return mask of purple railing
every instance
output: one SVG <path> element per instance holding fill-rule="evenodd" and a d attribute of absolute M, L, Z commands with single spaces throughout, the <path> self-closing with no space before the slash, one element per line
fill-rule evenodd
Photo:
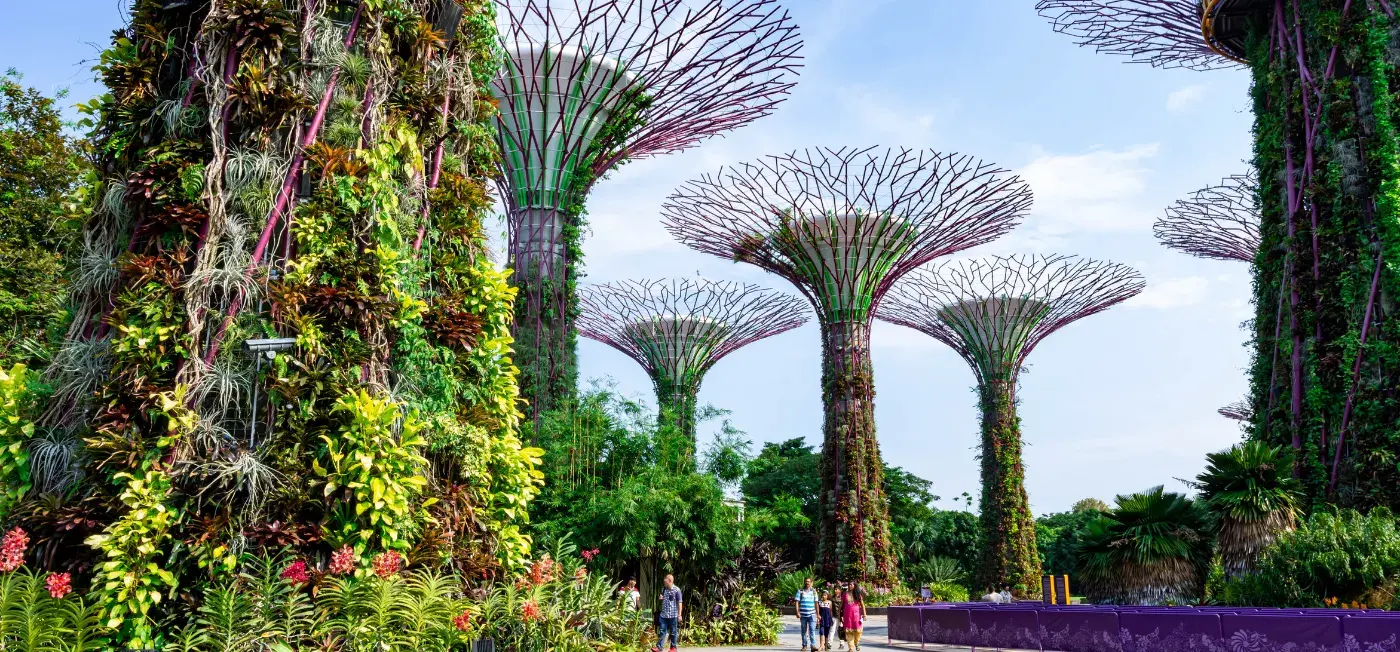
<path fill-rule="evenodd" d="M 894 642 L 1010 650 L 1042 650 L 1048 652 L 1400 652 L 1400 612 L 1334 609 L 1291 609 L 1228 607 L 1058 606 L 1024 603 L 997 605 L 980 603 L 942 603 L 933 605 L 889 608 L 889 639 Z"/>

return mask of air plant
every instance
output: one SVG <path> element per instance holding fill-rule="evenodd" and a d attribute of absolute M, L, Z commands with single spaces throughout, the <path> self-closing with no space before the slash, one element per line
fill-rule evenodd
<path fill-rule="evenodd" d="M 242 449 L 227 460 L 217 460 L 200 464 L 196 468 L 199 473 L 209 476 L 206 486 L 200 493 L 201 498 L 207 492 L 212 491 L 217 499 L 230 505 L 241 504 L 244 516 L 254 516 L 261 508 L 267 496 L 285 476 L 263 462 L 255 451 Z M 246 500 L 235 500 L 241 497 Z"/>
<path fill-rule="evenodd" d="M 56 389 L 50 403 L 54 405 L 74 404 L 93 395 L 109 376 L 111 365 L 108 355 L 109 342 L 104 340 L 69 339 L 55 356 L 50 366 L 50 373 L 59 379 Z"/>
<path fill-rule="evenodd" d="M 83 472 L 78 458 L 82 449 L 82 442 L 71 429 L 47 429 L 29 442 L 29 460 L 31 476 L 35 486 L 40 492 L 55 494 L 61 493 L 81 479 Z"/>
<path fill-rule="evenodd" d="M 194 389 L 193 399 L 198 403 L 203 404 L 213 395 L 218 403 L 214 406 L 218 414 L 227 414 L 231 409 L 241 405 L 245 402 L 253 381 L 251 371 L 245 364 L 240 364 L 238 360 L 227 357 L 217 359 L 202 373 L 197 375 L 199 380 Z M 202 362 L 192 362 L 188 364 L 202 364 Z"/>

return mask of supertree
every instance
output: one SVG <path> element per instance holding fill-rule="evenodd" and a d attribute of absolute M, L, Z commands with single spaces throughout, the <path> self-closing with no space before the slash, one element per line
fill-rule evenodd
<path fill-rule="evenodd" d="M 1190 198 L 1176 201 L 1154 225 L 1154 234 L 1165 246 L 1201 258 L 1253 262 L 1260 246 L 1261 237 L 1259 230 L 1260 216 L 1256 205 L 1257 179 L 1252 173 L 1227 177 L 1220 184 L 1196 191 Z"/>
<path fill-rule="evenodd" d="M 671 419 L 694 451 L 696 398 L 706 372 L 723 357 L 748 344 L 794 329 L 807 321 L 808 314 L 801 299 L 747 284 L 699 279 L 623 281 L 581 288 L 578 331 L 584 336 L 616 348 L 642 365 L 653 381 L 660 413 Z"/>
<path fill-rule="evenodd" d="M 874 389 L 869 336 L 874 311 L 892 283 L 906 272 L 937 257 L 991 241 L 1015 227 L 1031 205 L 1031 189 L 1018 178 L 969 156 L 908 149 L 816 148 L 732 166 L 682 185 L 663 205 L 664 224 L 671 233 L 691 248 L 731 260 L 752 264 L 790 280 L 815 307 L 822 331 L 824 428 L 818 552 L 821 573 L 830 578 L 862 578 L 884 584 L 895 580 L 895 554 L 890 545 L 887 502 L 882 487 L 883 469 L 874 425 Z"/>
<path fill-rule="evenodd" d="M 115 33 L 96 70 L 109 91 L 92 103 L 93 198 L 71 295 L 72 327 L 51 368 L 52 399 L 24 441 L 5 440 L 1 456 L 31 449 L 32 490 L 0 506 L 0 519 L 32 534 L 34 565 L 84 574 L 95 588 L 116 647 L 153 648 L 192 604 L 160 596 L 199 596 L 213 569 L 237 574 L 241 552 L 291 551 L 315 564 L 348 547 L 342 558 L 413 552 L 476 579 L 518 568 L 529 555 L 524 508 L 536 493 L 535 453 L 519 442 L 516 380 L 508 330 L 514 292 L 491 261 L 482 218 L 490 214 L 495 148 L 489 136 L 495 104 L 488 89 L 499 65 L 493 0 L 133 0 L 127 25 Z M 0 460 L 0 485 L 11 489 L 23 460 Z"/>
<path fill-rule="evenodd" d="M 977 378 L 982 427 L 981 458 L 982 487 L 980 524 L 985 538 L 977 574 L 979 586 L 1012 586 L 1034 593 L 1039 585 L 1040 567 L 1035 538 L 1035 525 L 1024 484 L 1020 422 L 1016 412 L 1018 377 L 1028 355 L 1042 339 L 1072 322 L 1104 310 L 1139 293 L 1145 285 L 1139 272 L 1123 265 L 1068 256 L 1012 256 L 978 260 L 961 260 L 914 270 L 896 285 L 878 311 L 879 319 L 918 330 L 952 347 L 968 362 Z"/>
<path fill-rule="evenodd" d="M 1163 65 L 1180 64 L 1199 68 L 1241 66 L 1252 72 L 1254 167 L 1259 181 L 1261 252 L 1254 262 L 1254 302 L 1250 437 L 1294 448 L 1296 471 L 1313 503 L 1400 507 L 1400 468 L 1389 462 L 1400 449 L 1389 434 L 1400 415 L 1400 404 L 1388 399 L 1400 385 L 1400 322 L 1389 318 L 1383 297 L 1400 293 L 1400 279 L 1393 265 L 1400 257 L 1400 204 L 1394 200 L 1400 169 L 1396 166 L 1399 104 L 1392 90 L 1400 86 L 1400 26 L 1391 3 L 1338 0 L 1136 0 L 1041 0 L 1037 8 L 1083 44 Z M 1206 56 L 1195 43 L 1203 44 L 1215 57 Z"/>
<path fill-rule="evenodd" d="M 691 8 L 677 0 L 582 0 L 566 3 L 543 0 L 499 0 L 502 7 L 501 41 L 507 60 L 493 87 L 501 108 L 495 136 L 501 149 L 499 184 L 508 210 L 508 261 L 521 294 L 516 313 L 516 362 L 522 370 L 522 391 L 537 416 L 576 386 L 576 333 L 571 324 L 577 313 L 576 283 L 581 274 L 581 238 L 587 194 L 598 179 L 626 161 L 686 149 L 709 137 L 735 129 L 771 112 L 793 87 L 801 45 L 795 25 L 775 0 L 703 0 Z"/>
<path fill-rule="evenodd" d="M 1251 410 L 1247 401 L 1237 401 L 1217 410 L 1220 415 L 1229 419 L 1244 422 L 1249 422 L 1252 418 Z"/>

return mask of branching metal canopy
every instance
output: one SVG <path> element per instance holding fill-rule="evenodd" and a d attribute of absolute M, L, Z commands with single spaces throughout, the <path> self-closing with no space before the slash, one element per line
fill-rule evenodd
<path fill-rule="evenodd" d="M 1202 258 L 1250 262 L 1254 260 L 1262 241 L 1260 229 L 1261 216 L 1256 201 L 1258 184 L 1256 176 L 1252 173 L 1227 177 L 1218 185 L 1205 188 L 1194 193 L 1190 198 L 1176 201 L 1154 225 L 1154 234 L 1165 246 Z"/>
<path fill-rule="evenodd" d="M 1218 49 L 1213 41 L 1208 41 L 1204 32 L 1202 0 L 1039 0 L 1035 6 L 1040 15 L 1051 20 L 1055 31 L 1072 36 L 1078 45 L 1093 47 L 1098 52 L 1128 57 L 1131 62 L 1148 64 L 1154 67 L 1205 70 L 1241 67 L 1240 63 L 1231 51 Z M 1222 16 L 1218 25 L 1235 29 L 1236 15 L 1231 8 Z M 1205 0 L 1207 4 L 1216 5 L 1220 0 Z"/>
<path fill-rule="evenodd" d="M 637 361 L 653 378 L 670 382 L 699 381 L 699 377 L 723 357 L 747 344 L 794 329 L 807 321 L 809 315 L 801 299 L 748 284 L 695 279 L 622 281 L 585 287 L 580 290 L 581 311 L 577 323 L 581 335 L 613 347 Z"/>
<path fill-rule="evenodd" d="M 968 156 L 907 149 L 815 148 L 733 166 L 682 185 L 663 205 L 664 224 L 675 237 L 695 250 L 753 264 L 790 280 L 818 307 L 825 322 L 865 322 L 895 277 L 935 258 L 994 240 L 1018 224 L 1031 205 L 1031 190 L 1018 177 Z"/>
<path fill-rule="evenodd" d="M 500 103 L 498 135 L 506 199 L 512 209 L 559 209 L 579 182 L 605 172 L 620 161 L 685 149 L 710 136 L 732 130 L 771 112 L 795 84 L 801 45 L 795 24 L 775 0 L 578 0 L 566 3 L 543 0 L 499 0 L 505 65 L 493 88 Z"/>
<path fill-rule="evenodd" d="M 895 285 L 876 316 L 885 321 L 914 328 L 954 348 L 974 369 L 980 383 L 1013 378 L 1037 343 L 1069 323 L 1104 310 L 1141 292 L 1145 285 L 1142 276 L 1132 268 L 1120 264 L 1068 256 L 1013 256 L 954 261 L 915 270 Z"/>

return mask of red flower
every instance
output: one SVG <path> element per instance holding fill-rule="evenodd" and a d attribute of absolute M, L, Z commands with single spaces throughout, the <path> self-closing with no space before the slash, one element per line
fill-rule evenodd
<path fill-rule="evenodd" d="M 15 570 L 24 563 L 24 556 L 29 540 L 28 536 L 21 528 L 17 527 L 4 535 L 0 543 L 0 571 L 10 572 Z"/>
<path fill-rule="evenodd" d="M 382 578 L 387 579 L 400 571 L 402 563 L 401 557 L 396 552 L 388 551 L 375 556 L 372 561 L 372 566 L 375 574 Z"/>
<path fill-rule="evenodd" d="M 540 585 L 552 581 L 555 576 L 555 562 L 547 555 L 546 555 L 532 565 L 530 573 L 530 579 L 533 584 Z"/>
<path fill-rule="evenodd" d="M 72 592 L 71 581 L 71 577 L 69 573 L 50 573 L 46 580 L 46 587 L 52 598 L 61 599 L 68 594 Z"/>
<path fill-rule="evenodd" d="M 540 619 L 540 611 L 538 605 L 532 600 L 523 603 L 521 607 L 521 618 L 522 622 L 531 622 Z"/>
<path fill-rule="evenodd" d="M 345 575 L 354 572 L 357 565 L 358 560 L 353 550 L 350 546 L 346 545 L 333 554 L 328 570 L 332 575 Z"/>
<path fill-rule="evenodd" d="M 460 615 L 456 616 L 453 620 L 454 625 L 459 631 L 464 632 L 469 631 L 471 624 L 471 617 L 469 612 L 464 610 Z"/>
<path fill-rule="evenodd" d="M 298 559 L 290 564 L 281 574 L 281 578 L 288 580 L 294 585 L 306 583 L 310 581 L 307 564 L 304 560 Z"/>
<path fill-rule="evenodd" d="M 586 550 L 582 551 L 581 555 L 586 562 L 590 562 L 601 552 L 597 549 L 593 549 L 591 550 Z"/>

